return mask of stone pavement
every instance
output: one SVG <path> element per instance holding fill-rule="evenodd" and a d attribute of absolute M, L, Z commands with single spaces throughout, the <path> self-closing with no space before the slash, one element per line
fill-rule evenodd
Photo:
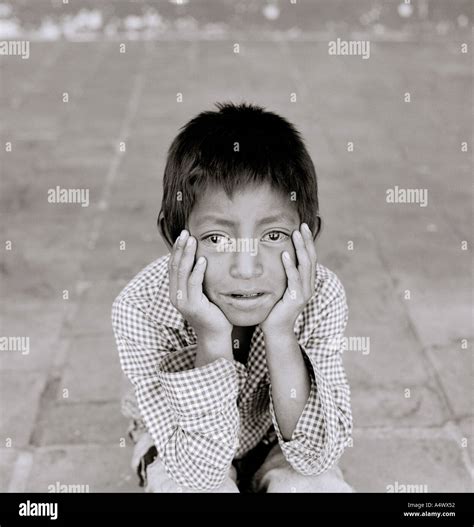
<path fill-rule="evenodd" d="M 319 176 L 320 200 L 325 227 L 317 248 L 320 261 L 338 274 L 346 289 L 350 310 L 346 364 L 352 390 L 355 429 L 353 447 L 346 450 L 341 463 L 347 479 L 359 491 L 386 491 L 388 485 L 426 485 L 429 491 L 472 491 L 473 429 L 472 365 L 470 153 L 460 151 L 463 140 L 472 148 L 470 104 L 472 51 L 462 55 L 459 40 L 423 42 L 372 42 L 370 59 L 327 55 L 327 39 L 287 42 L 241 41 L 239 55 L 233 54 L 233 41 L 127 42 L 125 53 L 120 53 L 119 42 L 32 43 L 30 60 L 1 57 L 1 237 L 12 242 L 11 250 L 2 250 L 1 336 L 29 336 L 29 352 L 5 351 L 1 352 L 0 491 L 45 491 L 53 484 L 88 484 L 90 491 L 140 491 L 129 467 L 131 449 L 118 405 L 123 380 L 110 324 L 110 304 L 126 282 L 145 265 L 166 252 L 156 233 L 155 222 L 161 199 L 161 180 L 167 147 L 179 128 L 193 115 L 221 100 L 257 102 L 290 118 L 304 134 Z M 396 187 L 428 189 L 428 206 L 386 203 L 386 189 Z M 47 192 L 57 187 L 90 189 L 90 205 L 48 203 Z M 176 93 L 183 93 L 183 103 L 176 103 Z M 411 103 L 404 102 L 405 92 L 410 92 Z"/>

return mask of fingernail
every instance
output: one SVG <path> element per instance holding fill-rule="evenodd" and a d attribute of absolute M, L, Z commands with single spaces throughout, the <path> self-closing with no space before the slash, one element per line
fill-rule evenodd
<path fill-rule="evenodd" d="M 289 253 L 286 251 L 283 252 L 283 257 L 285 260 L 289 260 L 290 258 Z"/>
<path fill-rule="evenodd" d="M 190 247 L 194 245 L 195 243 L 195 239 L 192 237 L 190 237 L 187 242 L 187 246 Z"/>
<path fill-rule="evenodd" d="M 296 239 L 301 240 L 302 238 L 301 233 L 299 231 L 295 231 L 294 235 Z"/>
<path fill-rule="evenodd" d="M 304 224 L 303 222 L 302 227 L 308 234 L 311 233 L 311 232 L 308 225 L 305 222 Z"/>
<path fill-rule="evenodd" d="M 197 263 L 199 265 L 203 265 L 205 262 L 205 258 L 202 256 L 198 258 Z"/>
<path fill-rule="evenodd" d="M 186 230 L 182 230 L 180 234 L 180 240 L 184 240 L 187 236 L 188 234 Z"/>

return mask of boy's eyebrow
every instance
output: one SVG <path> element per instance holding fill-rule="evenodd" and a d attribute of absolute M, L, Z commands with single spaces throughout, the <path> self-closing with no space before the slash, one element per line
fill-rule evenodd
<path fill-rule="evenodd" d="M 234 222 L 225 218 L 215 215 L 211 214 L 207 214 L 201 218 L 201 219 L 198 223 L 198 227 L 207 221 L 217 223 L 231 227 L 235 226 Z M 283 213 L 273 215 L 260 219 L 257 224 L 260 225 L 271 223 L 276 223 L 280 221 L 292 223 L 292 219 L 287 215 Z"/>

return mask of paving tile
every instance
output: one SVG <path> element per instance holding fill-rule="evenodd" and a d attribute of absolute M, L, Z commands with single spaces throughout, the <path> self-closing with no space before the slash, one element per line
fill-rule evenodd
<path fill-rule="evenodd" d="M 416 426 L 431 426 L 442 425 L 449 416 L 449 412 L 435 387 L 419 385 L 380 385 L 376 386 L 368 385 L 359 385 L 353 383 L 351 387 L 351 398 L 355 427 L 366 427 L 391 426 L 400 429 Z M 406 393 L 410 397 L 405 397 Z"/>
<path fill-rule="evenodd" d="M 69 402 L 117 401 L 121 393 L 122 373 L 120 367 L 119 360 L 112 334 L 108 336 L 78 337 L 74 339 L 68 354 L 67 362 L 58 392 L 58 400 L 64 399 L 63 394 L 67 392 Z"/>
<path fill-rule="evenodd" d="M 0 415 L 0 440 L 3 446 L 9 437 L 12 443 L 12 447 L 18 449 L 28 445 L 33 429 L 37 413 L 38 406 L 41 395 L 45 386 L 45 378 L 44 373 L 40 373 L 21 371 L 2 371 L 0 374 L 0 399 L 2 403 L 2 409 Z M 6 400 L 9 404 L 3 404 Z"/>
<path fill-rule="evenodd" d="M 132 452 L 130 446 L 124 448 L 115 445 L 76 445 L 60 447 L 48 447 L 36 449 L 32 468 L 26 492 L 47 492 L 51 489 L 50 485 L 88 485 L 89 492 L 143 492 L 137 484 L 137 478 L 130 467 L 130 463 Z"/>
<path fill-rule="evenodd" d="M 42 446 L 71 444 L 119 444 L 122 439 L 127 437 L 128 420 L 120 414 L 120 402 L 104 403 L 72 403 L 64 402 L 60 404 L 55 404 L 46 410 L 36 424 L 34 439 L 34 444 Z"/>
<path fill-rule="evenodd" d="M 12 448 L 4 448 L 4 444 L 2 444 L 2 448 L 0 448 L 0 492 L 4 493 L 8 491 L 9 485 L 13 472 L 15 463 L 18 456 L 18 451 Z"/>
<path fill-rule="evenodd" d="M 462 349 L 461 342 L 458 342 L 449 347 L 437 348 L 431 348 L 428 353 L 435 365 L 438 375 L 441 384 L 457 417 L 464 417 L 473 416 L 474 408 L 474 394 L 472 389 L 473 375 L 473 370 L 472 349 Z"/>
<path fill-rule="evenodd" d="M 385 384 L 423 384 L 430 378 L 426 362 L 423 358 L 421 346 L 410 325 L 404 305 L 394 288 L 380 259 L 373 239 L 363 229 L 355 228 L 344 236 L 342 230 L 328 236 L 328 240 L 322 240 L 319 251 L 321 263 L 337 273 L 345 289 L 349 310 L 349 320 L 345 335 L 348 340 L 348 348 L 344 355 L 344 359 L 349 375 L 350 381 L 363 386 L 379 386 Z M 348 241 L 353 241 L 354 251 L 347 250 Z M 356 347 L 359 343 L 365 345 L 364 349 Z M 350 345 L 351 337 L 355 345 Z"/>
<path fill-rule="evenodd" d="M 67 289 L 71 293 L 75 288 L 81 260 L 84 256 L 84 251 L 87 244 L 87 225 L 78 221 L 76 215 L 72 218 L 57 216 L 53 218 L 39 220 L 32 216 L 16 214 L 9 218 L 6 224 L 8 239 L 12 240 L 13 250 L 7 253 L 4 259 L 5 273 L 9 276 L 2 293 L 8 298 L 12 298 L 16 301 L 24 296 L 29 302 L 54 300 L 63 302 L 63 290 Z"/>
<path fill-rule="evenodd" d="M 41 303 L 37 302 L 6 302 L 2 307 L 2 312 L 0 316 L 0 334 L 5 337 L 19 337 L 24 339 L 18 343 L 24 342 L 25 346 L 17 351 L 0 351 L 0 370 L 41 370 L 46 372 L 52 365 L 53 360 L 58 348 L 65 344 L 59 342 L 59 337 L 62 321 L 66 313 L 59 310 L 62 306 L 58 302 L 45 301 Z"/>
<path fill-rule="evenodd" d="M 84 265 L 84 273 L 86 280 L 117 281 L 124 279 L 130 280 L 142 269 L 150 263 L 164 254 L 168 252 L 163 243 L 148 237 L 154 233 L 151 225 L 146 234 L 147 240 L 143 241 L 142 237 L 145 234 L 133 233 L 132 236 L 124 237 L 122 232 L 118 232 L 114 238 L 110 237 L 106 240 L 99 238 L 95 249 L 91 250 L 91 256 Z M 120 244 L 123 239 L 126 243 L 126 250 L 120 250 Z M 114 262 L 109 265 L 103 265 L 104 258 L 109 259 Z"/>
<path fill-rule="evenodd" d="M 450 439 L 441 437 L 409 438 L 404 438 L 394 433 L 392 437 L 389 433 L 383 438 L 372 438 L 359 434 L 355 434 L 353 447 L 346 450 L 340 463 L 342 469 L 347 480 L 359 492 L 387 492 L 389 484 L 400 489 L 402 485 L 417 485 L 419 491 L 438 492 L 472 492 L 473 488 L 471 479 L 463 463 L 461 453 L 461 447 Z"/>
<path fill-rule="evenodd" d="M 72 338 L 72 335 L 103 334 L 108 334 L 112 331 L 111 318 L 111 310 L 113 302 L 125 285 L 123 281 L 105 282 L 100 281 L 94 282 L 90 282 L 86 281 L 85 286 L 86 288 L 81 297 L 77 312 L 72 320 L 64 327 L 64 331 Z"/>
<path fill-rule="evenodd" d="M 465 446 L 463 440 L 465 438 L 467 441 L 466 447 L 469 453 L 471 463 L 474 463 L 474 417 L 469 417 L 462 420 L 459 425 L 463 436 L 461 445 Z"/>

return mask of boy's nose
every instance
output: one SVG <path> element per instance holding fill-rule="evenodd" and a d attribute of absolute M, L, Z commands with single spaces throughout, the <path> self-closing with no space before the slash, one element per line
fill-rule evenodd
<path fill-rule="evenodd" d="M 233 278 L 248 279 L 260 277 L 263 273 L 263 268 L 258 253 L 253 255 L 250 251 L 244 251 L 240 252 L 235 252 L 232 256 L 232 261 L 230 271 L 230 273 Z"/>

